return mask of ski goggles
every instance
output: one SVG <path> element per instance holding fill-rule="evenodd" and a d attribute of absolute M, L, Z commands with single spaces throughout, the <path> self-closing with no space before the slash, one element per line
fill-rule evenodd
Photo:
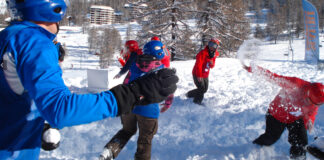
<path fill-rule="evenodd" d="M 208 46 L 211 50 L 211 48 L 216 49 L 218 48 L 218 44 L 212 41 L 210 41 L 208 42 Z"/>

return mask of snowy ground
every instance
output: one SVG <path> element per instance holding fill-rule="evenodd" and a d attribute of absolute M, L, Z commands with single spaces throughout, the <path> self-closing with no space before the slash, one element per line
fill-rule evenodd
<path fill-rule="evenodd" d="M 192 99 L 188 99 L 184 96 L 186 92 L 194 88 L 191 72 L 194 64 L 194 60 L 177 62 L 172 62 L 171 66 L 177 69 L 180 80 L 173 105 L 168 111 L 160 116 L 158 132 L 153 140 L 152 160 L 259 160 L 286 159 L 289 154 L 289 144 L 287 140 L 287 131 L 285 131 L 281 138 L 277 143 L 270 147 L 259 148 L 250 143 L 265 131 L 265 113 L 270 102 L 278 92 L 279 88 L 269 83 L 255 77 L 243 70 L 238 59 L 218 58 L 215 67 L 210 74 L 209 90 L 205 95 L 204 106 L 193 104 Z M 40 160 L 96 160 L 104 146 L 121 127 L 119 118 L 110 118 L 101 121 L 79 126 L 65 128 L 61 130 L 62 140 L 59 148 L 51 152 L 41 151 Z M 315 81 L 324 83 L 324 70 L 317 70 L 316 66 L 306 64 L 303 60 L 304 56 L 304 40 L 294 40 L 293 45 L 295 55 L 294 58 L 295 62 L 291 62 L 291 57 L 284 56 L 288 48 L 288 42 L 279 41 L 276 45 L 269 42 L 263 42 L 260 46 L 259 60 L 257 64 L 279 74 L 290 76 L 296 76 L 309 81 Z M 64 63 L 64 72 L 63 77 L 67 86 L 73 91 L 79 93 L 87 93 L 86 68 L 98 68 L 98 57 L 87 53 L 87 36 L 81 32 L 81 28 L 67 27 L 62 27 L 58 40 L 67 44 L 69 54 Z M 131 160 L 136 150 L 137 134 L 129 141 L 116 160 Z M 314 136 L 324 136 L 324 108 L 320 108 L 315 123 L 315 131 L 309 135 L 309 142 L 313 142 Z M 110 88 L 122 82 L 123 77 L 117 80 L 112 78 L 119 70 L 120 66 L 116 65 L 109 68 L 110 80 Z M 124 34 L 126 27 L 119 26 L 119 30 Z M 308 160 L 316 159 L 310 155 L 307 155 Z M 324 59 L 324 49 L 321 48 L 322 59 Z"/>

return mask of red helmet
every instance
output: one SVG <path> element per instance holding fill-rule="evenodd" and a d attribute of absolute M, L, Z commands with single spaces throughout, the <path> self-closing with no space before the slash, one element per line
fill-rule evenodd
<path fill-rule="evenodd" d="M 139 49 L 138 42 L 134 40 L 128 40 L 127 42 L 126 40 L 125 47 L 128 48 L 129 51 L 131 52 L 135 52 Z"/>
<path fill-rule="evenodd" d="M 210 41 L 210 42 L 214 42 L 215 43 L 219 46 L 220 45 L 220 41 L 217 39 L 212 38 Z"/>
<path fill-rule="evenodd" d="M 153 40 L 160 41 L 159 37 L 155 36 L 150 39 Z"/>
<path fill-rule="evenodd" d="M 308 88 L 306 94 L 307 92 L 307 95 L 314 104 L 319 105 L 323 104 L 324 102 L 324 85 L 320 83 L 311 83 L 311 84 Z"/>

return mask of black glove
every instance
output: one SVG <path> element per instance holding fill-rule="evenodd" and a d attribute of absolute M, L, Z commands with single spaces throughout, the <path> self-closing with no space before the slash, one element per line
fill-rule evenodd
<path fill-rule="evenodd" d="M 117 101 L 118 107 L 118 111 L 119 111 L 118 115 L 130 112 L 135 105 L 145 105 L 153 103 L 158 103 L 166 99 L 169 95 L 174 93 L 177 87 L 176 84 L 179 79 L 176 75 L 175 69 L 169 69 L 165 68 L 160 70 L 150 73 L 133 81 L 127 85 L 119 85 L 115 87 L 110 90 L 114 95 Z"/>
<path fill-rule="evenodd" d="M 53 137 L 48 137 L 51 136 L 57 136 L 59 137 L 55 137 L 55 139 L 60 139 L 60 134 L 58 129 L 54 128 L 53 128 L 47 123 L 45 123 L 44 126 L 42 134 L 42 141 L 41 146 L 43 150 L 47 151 L 51 151 L 59 147 L 60 141 L 60 140 L 57 142 L 53 142 L 47 140 L 52 139 L 53 139 Z M 52 134 L 55 132 L 56 134 Z M 59 134 L 58 136 L 57 133 Z"/>

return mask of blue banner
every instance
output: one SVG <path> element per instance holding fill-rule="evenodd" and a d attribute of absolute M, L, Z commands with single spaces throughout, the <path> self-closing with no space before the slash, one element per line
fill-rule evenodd
<path fill-rule="evenodd" d="M 318 14 L 316 9 L 310 2 L 306 0 L 302 0 L 302 2 L 304 13 L 305 33 L 305 41 L 306 39 L 305 48 L 305 60 L 308 62 L 313 62 L 317 63 L 319 60 L 319 31 Z"/>

